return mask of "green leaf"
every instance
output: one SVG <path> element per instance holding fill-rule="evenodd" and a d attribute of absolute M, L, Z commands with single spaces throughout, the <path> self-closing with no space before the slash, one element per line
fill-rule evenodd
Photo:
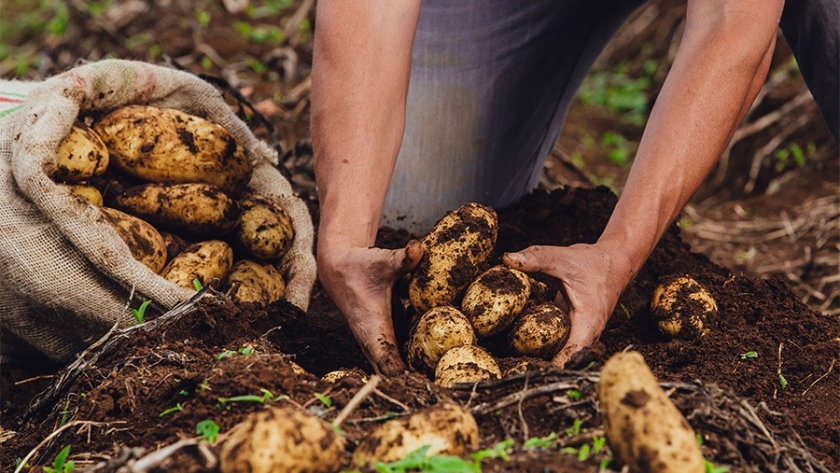
<path fill-rule="evenodd" d="M 211 444 L 215 443 L 220 429 L 219 425 L 211 419 L 206 419 L 201 421 L 196 424 L 196 434 L 200 435 Z"/>
<path fill-rule="evenodd" d="M 753 359 L 758 357 L 758 353 L 755 351 L 749 351 L 742 354 L 741 353 L 741 358 L 742 360 L 749 359 Z"/>
<path fill-rule="evenodd" d="M 328 408 L 332 407 L 332 400 L 327 396 L 316 392 L 312 394 L 322 403 Z"/>
<path fill-rule="evenodd" d="M 782 375 L 784 374 L 779 373 L 778 378 L 779 378 L 779 382 L 782 388 L 782 389 L 786 389 L 788 386 L 788 382 L 784 376 Z"/>

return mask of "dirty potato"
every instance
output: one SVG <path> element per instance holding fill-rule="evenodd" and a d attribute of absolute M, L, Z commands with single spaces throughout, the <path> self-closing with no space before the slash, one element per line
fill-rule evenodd
<path fill-rule="evenodd" d="M 550 360 L 567 341 L 571 330 L 571 322 L 568 313 L 552 303 L 545 303 L 528 307 L 514 323 L 509 331 L 510 346 L 514 353 L 521 356 L 531 356 Z"/>
<path fill-rule="evenodd" d="M 202 183 L 170 184 L 148 183 L 130 188 L 114 198 L 112 206 L 130 214 L 140 217 L 165 230 L 179 234 L 207 237 L 217 237 L 229 234 L 236 226 L 241 213 L 237 202 L 216 186 Z"/>
<path fill-rule="evenodd" d="M 671 338 L 695 339 L 708 333 L 707 319 L 716 315 L 718 310 L 716 302 L 706 288 L 688 275 L 670 275 L 661 278 L 653 294 L 651 305 L 651 315 L 661 332 Z"/>
<path fill-rule="evenodd" d="M 491 354 L 481 347 L 474 345 L 464 345 L 448 350 L 440 359 L 435 370 L 435 383 L 444 387 L 450 387 L 456 383 L 472 383 L 484 380 L 499 379 L 501 375 L 500 368 Z"/>
<path fill-rule="evenodd" d="M 409 337 L 407 358 L 410 365 L 417 371 L 433 373 L 441 356 L 452 348 L 464 345 L 472 345 L 476 343 L 476 336 L 473 329 L 465 315 L 452 306 L 440 306 L 431 309 L 422 315 L 412 329 Z"/>
<path fill-rule="evenodd" d="M 219 240 L 208 240 L 192 244 L 170 261 L 159 274 L 166 279 L 184 288 L 194 289 L 196 284 L 192 281 L 197 280 L 203 286 L 210 284 L 215 288 L 222 287 L 233 265 L 233 250 L 226 242 Z"/>
<path fill-rule="evenodd" d="M 138 218 L 124 213 L 118 210 L 106 207 L 100 207 L 100 211 L 106 221 L 114 227 L 119 235 L 126 243 L 134 258 L 141 262 L 155 273 L 160 273 L 166 262 L 166 247 L 163 239 L 157 230 L 150 224 Z"/>
<path fill-rule="evenodd" d="M 326 422 L 315 416 L 307 414 L 296 408 L 290 407 L 270 407 L 250 415 L 237 427 L 221 447 L 220 456 L 220 469 L 222 473 L 329 473 L 338 472 L 341 468 L 344 449 L 344 438 L 338 434 Z"/>
<path fill-rule="evenodd" d="M 56 152 L 57 167 L 51 174 L 52 179 L 59 182 L 77 183 L 101 174 L 107 169 L 110 159 L 107 148 L 97 133 L 82 122 L 77 121 L 71 128 L 68 134 L 61 142 Z"/>
<path fill-rule="evenodd" d="M 450 402 L 443 402 L 418 411 L 407 417 L 392 420 L 380 425 L 364 438 L 354 452 L 354 464 L 360 467 L 381 462 L 390 462 L 402 459 L 409 453 L 425 446 L 429 446 L 426 455 L 461 455 L 470 450 L 477 449 L 480 438 L 476 421 L 469 411 L 457 404 Z"/>
<path fill-rule="evenodd" d="M 705 471 L 703 456 L 697 443 L 693 429 L 660 387 L 639 352 L 623 352 L 614 355 L 606 362 L 602 370 L 599 388 L 599 399 L 606 437 L 612 451 L 633 473 L 701 473 Z"/>
<path fill-rule="evenodd" d="M 227 281 L 224 287 L 224 291 L 229 294 L 232 299 L 238 302 L 254 303 L 265 306 L 282 299 L 285 294 L 285 282 L 281 273 L 271 264 L 258 262 L 250 260 L 240 260 L 235 263 L 228 275 Z"/>
<path fill-rule="evenodd" d="M 173 184 L 195 182 L 216 185 L 231 195 L 237 195 L 244 190 L 251 178 L 253 167 L 244 149 L 226 129 L 205 119 L 176 110 L 136 105 L 117 108 L 94 123 L 93 128 L 102 138 L 110 153 L 113 164 L 122 171 L 149 182 Z"/>
<path fill-rule="evenodd" d="M 488 337 L 505 330 L 523 309 L 530 299 L 531 291 L 531 278 L 526 274 L 518 270 L 504 266 L 495 266 L 482 273 L 468 286 L 461 303 L 462 312 L 466 315 L 479 337 Z"/>
<path fill-rule="evenodd" d="M 464 291 L 476 276 L 495 245 L 498 231 L 497 215 L 494 209 L 475 203 L 468 203 L 446 214 L 422 240 L 425 252 L 420 262 L 411 275 L 408 289 L 410 302 L 417 313 L 423 313 L 434 307 L 448 304 L 457 306 Z"/>
<path fill-rule="evenodd" d="M 245 249 L 248 253 L 257 258 L 270 261 L 282 258 L 291 247 L 294 237 L 294 229 L 291 218 L 278 202 L 263 196 L 252 193 L 239 200 L 241 214 L 236 232 L 237 240 Z"/>
<path fill-rule="evenodd" d="M 103 206 L 103 196 L 97 188 L 91 185 L 83 184 L 63 184 L 61 186 L 69 190 L 71 194 L 75 195 L 96 206 Z"/>
<path fill-rule="evenodd" d="M 358 379 L 364 383 L 370 381 L 366 373 L 360 369 L 356 368 L 342 368 L 331 371 L 323 375 L 320 380 L 331 383 L 335 383 L 344 378 L 349 377 Z"/>

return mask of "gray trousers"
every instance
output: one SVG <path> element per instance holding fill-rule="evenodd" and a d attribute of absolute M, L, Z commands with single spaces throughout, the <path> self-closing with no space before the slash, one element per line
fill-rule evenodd
<path fill-rule="evenodd" d="M 413 49 L 405 135 L 385 203 L 382 225 L 423 235 L 446 212 L 468 201 L 497 207 L 508 205 L 536 187 L 543 164 L 556 142 L 574 95 L 596 58 L 623 23 L 644 0 L 486 0 L 470 1 L 424 0 Z M 837 41 L 838 37 L 837 0 L 790 0 L 781 24 L 799 32 L 792 44 L 809 85 L 821 88 L 813 95 L 824 104 L 834 103 L 833 114 L 837 114 Z M 814 22 L 822 26 L 813 30 Z"/>

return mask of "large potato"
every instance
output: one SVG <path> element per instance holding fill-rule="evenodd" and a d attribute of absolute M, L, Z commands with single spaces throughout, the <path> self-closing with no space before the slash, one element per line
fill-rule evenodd
<path fill-rule="evenodd" d="M 516 355 L 537 357 L 550 360 L 567 341 L 571 330 L 571 321 L 568 313 L 552 303 L 545 303 L 528 307 L 513 324 L 509 333 L 511 349 Z"/>
<path fill-rule="evenodd" d="M 705 472 L 704 459 L 692 428 L 660 387 L 641 355 L 636 351 L 615 354 L 606 362 L 602 370 L 599 388 L 600 407 L 603 418 L 605 434 L 613 454 L 625 464 L 634 473 L 701 473 Z"/>
<path fill-rule="evenodd" d="M 236 227 L 240 214 L 238 203 L 215 185 L 199 183 L 173 184 L 163 184 L 149 183 L 130 188 L 114 198 L 112 206 L 148 221 L 164 230 L 178 234 L 208 237 L 219 237 L 231 232 Z"/>
<path fill-rule="evenodd" d="M 705 335 L 709 330 L 706 325 L 709 317 L 714 317 L 717 313 L 717 304 L 706 288 L 688 275 L 671 275 L 661 278 L 654 291 L 651 304 L 651 314 L 661 332 L 672 338 L 681 338 L 692 339 Z"/>
<path fill-rule="evenodd" d="M 341 470 L 344 449 L 344 438 L 337 434 L 328 424 L 317 417 L 305 413 L 293 407 L 271 407 L 248 416 L 222 445 L 220 456 L 220 468 L 222 473 L 332 473 Z"/>
<path fill-rule="evenodd" d="M 411 275 L 408 289 L 410 301 L 417 313 L 423 313 L 434 307 L 445 305 L 457 306 L 464 291 L 476 276 L 494 247 L 498 231 L 497 215 L 493 209 L 476 203 L 468 203 L 446 214 L 421 241 L 426 252 Z"/>
<path fill-rule="evenodd" d="M 193 280 L 197 279 L 201 285 L 212 284 L 215 289 L 223 285 L 233 265 L 233 250 L 226 242 L 219 240 L 209 240 L 196 243 L 188 247 L 169 262 L 160 273 L 165 279 L 185 288 L 195 288 Z"/>
<path fill-rule="evenodd" d="M 241 260 L 236 262 L 228 275 L 227 282 L 224 287 L 234 301 L 253 303 L 265 306 L 282 299 L 285 294 L 285 282 L 282 275 L 272 264 L 256 262 L 251 260 Z"/>
<path fill-rule="evenodd" d="M 488 337 L 505 330 L 523 309 L 530 299 L 531 291 L 531 278 L 526 274 L 518 270 L 504 266 L 497 266 L 489 269 L 480 275 L 468 286 L 461 303 L 462 312 L 466 315 L 479 337 Z"/>
<path fill-rule="evenodd" d="M 131 252 L 133 257 L 156 273 L 160 273 L 166 263 L 166 248 L 163 238 L 152 225 L 138 218 L 124 213 L 118 210 L 106 207 L 99 207 L 104 219 L 115 228 L 120 237 L 124 240 Z"/>
<path fill-rule="evenodd" d="M 441 356 L 452 348 L 463 345 L 472 345 L 476 343 L 476 337 L 473 329 L 465 315 L 452 306 L 441 306 L 429 310 L 421 316 L 411 331 L 408 344 L 408 362 L 416 370 L 423 372 L 427 371 L 433 373 Z"/>
<path fill-rule="evenodd" d="M 250 194 L 239 200 L 239 205 L 242 211 L 236 233 L 237 240 L 252 256 L 268 261 L 280 259 L 291 247 L 294 237 L 294 229 L 291 218 L 278 202 L 257 194 Z"/>
<path fill-rule="evenodd" d="M 474 345 L 463 345 L 448 350 L 439 360 L 435 370 L 435 383 L 444 387 L 450 387 L 457 383 L 473 383 L 484 380 L 499 379 L 501 375 L 500 367 L 491 354 L 481 347 Z"/>
<path fill-rule="evenodd" d="M 105 145 L 97 133 L 82 122 L 76 122 L 71 128 L 68 134 L 60 144 L 56 152 L 57 168 L 51 174 L 52 179 L 59 182 L 77 183 L 103 173 L 109 165 L 109 154 Z"/>
<path fill-rule="evenodd" d="M 221 126 L 199 117 L 190 115 L 174 109 L 163 109 L 147 106 L 131 105 L 116 109 L 94 123 L 94 129 L 102 138 L 110 153 L 113 164 L 121 170 L 149 182 L 174 184 L 179 183 L 198 182 L 216 185 L 233 196 L 244 190 L 250 180 L 253 169 L 244 149 L 230 133 Z"/>
<path fill-rule="evenodd" d="M 377 462 L 391 462 L 402 459 L 409 453 L 425 446 L 430 446 L 426 455 L 461 455 L 468 451 L 478 447 L 480 437 L 477 424 L 470 412 L 459 405 L 451 402 L 444 402 L 418 411 L 407 417 L 395 419 L 380 425 L 369 435 L 364 438 L 354 452 L 354 463 L 360 467 Z"/>

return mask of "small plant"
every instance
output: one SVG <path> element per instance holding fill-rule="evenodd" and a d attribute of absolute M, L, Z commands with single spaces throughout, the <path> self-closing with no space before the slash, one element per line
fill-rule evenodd
<path fill-rule="evenodd" d="M 579 418 L 575 418 L 573 422 L 573 426 L 566 430 L 567 435 L 572 436 L 574 436 L 580 434 L 581 426 L 582 426 L 582 422 Z"/>
<path fill-rule="evenodd" d="M 203 284 L 196 278 L 192 280 L 193 285 L 197 292 L 201 291 L 203 288 Z"/>
<path fill-rule="evenodd" d="M 552 447 L 556 444 L 557 438 L 557 434 L 553 432 L 547 436 L 541 437 L 537 437 L 531 438 L 527 440 L 523 443 L 523 449 L 530 449 L 534 448 L 543 449 L 547 449 Z"/>
<path fill-rule="evenodd" d="M 580 399 L 581 398 L 581 394 L 579 391 L 575 390 L 570 390 L 566 392 L 566 396 L 569 400 L 576 401 Z"/>
<path fill-rule="evenodd" d="M 725 473 L 729 471 L 729 466 L 717 466 L 712 462 L 704 457 L 704 465 L 705 473 Z M 696 439 L 699 446 L 703 447 L 703 439 L 701 433 L 696 433 Z"/>
<path fill-rule="evenodd" d="M 323 394 L 316 392 L 312 394 L 323 404 L 328 408 L 332 407 L 333 403 L 331 399 L 327 396 Z"/>
<path fill-rule="evenodd" d="M 779 383 L 782 389 L 786 389 L 787 388 L 789 384 L 788 382 L 782 373 L 779 373 L 778 376 Z"/>
<path fill-rule="evenodd" d="M 138 324 L 142 324 L 144 320 L 145 316 L 145 312 L 147 308 L 150 304 L 152 300 L 146 300 L 136 309 L 132 309 L 132 313 L 136 320 L 137 320 Z"/>
<path fill-rule="evenodd" d="M 245 346 L 241 347 L 235 351 L 233 350 L 225 350 L 215 355 L 216 360 L 221 360 L 221 359 L 239 354 L 240 355 L 247 356 L 253 352 L 253 346 Z"/>
<path fill-rule="evenodd" d="M 52 467 L 48 466 L 44 466 L 43 469 L 46 473 L 68 473 L 74 471 L 74 462 L 66 459 L 68 458 L 70 452 L 71 446 L 67 445 L 59 452 L 54 460 Z"/>
<path fill-rule="evenodd" d="M 509 458 L 509 452 L 513 444 L 513 439 L 507 439 L 498 443 L 492 448 L 481 450 L 471 455 L 472 463 L 457 456 L 445 455 L 439 455 L 427 456 L 430 446 L 424 446 L 410 453 L 403 459 L 389 463 L 378 462 L 375 466 L 377 473 L 406 473 L 410 472 L 427 473 L 481 473 L 481 463 L 484 458 L 500 458 L 507 462 Z"/>
<path fill-rule="evenodd" d="M 207 441 L 212 444 L 216 443 L 217 437 L 221 427 L 211 419 L 206 419 L 201 421 L 196 424 L 196 434 L 201 435 L 203 439 Z"/>
<path fill-rule="evenodd" d="M 743 360 L 749 359 L 753 359 L 758 357 L 758 355 L 756 351 L 749 351 L 742 354 L 741 354 L 740 358 Z"/>
<path fill-rule="evenodd" d="M 179 402 L 174 406 L 166 409 L 159 414 L 159 417 L 163 417 L 174 413 L 183 411 L 184 407 L 182 403 Z"/>
<path fill-rule="evenodd" d="M 226 409 L 230 409 L 230 404 L 237 402 L 251 402 L 263 404 L 267 402 L 274 402 L 289 398 L 285 395 L 276 397 L 267 389 L 261 388 L 262 395 L 242 395 L 230 397 L 219 397 L 217 407 L 223 407 Z"/>

